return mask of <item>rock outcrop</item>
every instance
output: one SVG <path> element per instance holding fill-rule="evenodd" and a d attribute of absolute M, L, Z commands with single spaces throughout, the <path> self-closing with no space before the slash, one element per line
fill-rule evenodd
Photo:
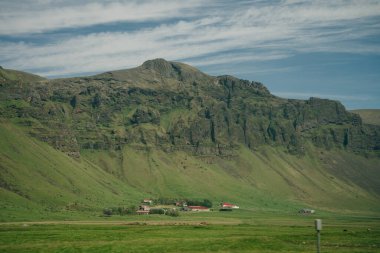
<path fill-rule="evenodd" d="M 315 98 L 304 101 L 278 98 L 272 95 L 263 84 L 240 79 L 230 76 L 211 77 L 186 64 L 157 59 L 145 62 L 142 66 L 133 69 L 110 72 L 90 77 L 48 80 L 29 74 L 1 69 L 0 92 L 0 117 L 10 119 L 21 125 L 28 127 L 30 134 L 73 156 L 79 156 L 81 149 L 120 149 L 125 145 L 147 146 L 161 148 L 166 151 L 181 150 L 197 155 L 232 155 L 240 144 L 254 150 L 262 145 L 279 145 L 296 154 L 302 154 L 306 142 L 326 149 L 337 148 L 363 153 L 378 150 L 380 146 L 380 127 L 363 123 L 358 115 L 348 112 L 340 102 Z"/>

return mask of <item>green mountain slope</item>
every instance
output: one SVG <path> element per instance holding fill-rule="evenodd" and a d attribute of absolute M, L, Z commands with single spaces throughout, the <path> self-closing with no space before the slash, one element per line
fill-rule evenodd
<path fill-rule="evenodd" d="M 30 82 L 41 81 L 46 80 L 46 79 L 37 75 L 32 74 L 20 71 L 8 69 L 3 69 L 0 65 L 0 80 L 3 81 L 11 81 L 16 82 L 14 81 L 23 82 Z"/>
<path fill-rule="evenodd" d="M 231 160 L 227 160 L 219 157 L 204 157 L 190 156 L 183 152 L 176 152 L 169 155 L 162 151 L 153 149 L 148 151 L 134 151 L 130 149 L 123 150 L 120 154 L 123 158 L 123 163 L 118 167 L 119 173 L 125 175 L 124 181 L 142 191 L 147 191 L 159 196 L 185 197 L 187 196 L 198 197 L 204 196 L 216 200 L 225 198 L 242 203 L 247 207 L 261 208 L 267 205 L 273 207 L 276 202 L 283 204 L 287 202 L 296 203 L 306 203 L 319 207 L 329 207 L 333 209 L 365 209 L 371 206 L 374 211 L 379 202 L 376 197 L 380 194 L 377 159 L 369 159 L 339 151 L 334 151 L 327 154 L 320 150 L 310 147 L 305 156 L 299 157 L 287 153 L 280 149 L 271 147 L 266 147 L 255 152 L 242 147 L 238 156 Z M 98 164 L 102 164 L 104 168 L 110 167 L 114 159 L 102 152 L 96 153 L 83 155 Z M 357 167 L 363 168 L 358 172 Z"/>
<path fill-rule="evenodd" d="M 74 159 L 23 133 L 22 129 L 7 123 L 1 123 L 1 137 L 2 143 L 0 151 L 1 165 L 1 220 L 75 218 L 98 216 L 103 208 L 111 206 L 126 206 L 137 204 L 143 197 L 210 198 L 215 204 L 222 200 L 234 201 L 246 209 L 294 211 L 305 205 L 320 210 L 368 212 L 378 212 L 380 204 L 378 198 L 380 192 L 377 165 L 378 160 L 374 158 L 370 159 L 340 151 L 326 152 L 311 147 L 305 156 L 299 157 L 289 154 L 278 148 L 267 147 L 255 152 L 242 147 L 238 156 L 230 160 L 219 157 L 198 157 L 179 151 L 169 154 L 157 149 L 138 150 L 127 147 L 119 151 L 84 151 L 80 159 Z"/>
<path fill-rule="evenodd" d="M 79 216 L 99 214 L 103 207 L 137 204 L 142 197 L 208 198 L 216 203 L 222 200 L 235 202 L 248 209 L 295 210 L 306 205 L 318 209 L 346 211 L 379 212 L 380 176 L 379 169 L 380 127 L 363 123 L 360 116 L 349 112 L 337 101 L 314 98 L 305 101 L 284 99 L 273 96 L 261 83 L 242 80 L 229 76 L 212 77 L 184 64 L 157 59 L 149 61 L 134 69 L 109 72 L 90 77 L 47 80 L 40 78 L 11 78 L 13 71 L 2 69 L 4 78 L 0 80 L 0 114 L 1 124 L 0 171 L 2 220 L 31 218 Z"/>
<path fill-rule="evenodd" d="M 46 144 L 28 136 L 20 128 L 8 123 L 0 123 L 0 162 L 1 210 L 0 220 L 24 218 L 31 218 L 42 219 L 54 214 L 58 216 L 71 211 L 81 211 L 98 210 L 111 205 L 124 205 L 143 196 L 140 193 L 85 159 L 75 160 Z"/>
<path fill-rule="evenodd" d="M 369 124 L 380 126 L 380 110 L 378 109 L 362 109 L 358 110 L 352 110 L 352 112 L 358 114 L 362 118 L 364 123 Z"/>

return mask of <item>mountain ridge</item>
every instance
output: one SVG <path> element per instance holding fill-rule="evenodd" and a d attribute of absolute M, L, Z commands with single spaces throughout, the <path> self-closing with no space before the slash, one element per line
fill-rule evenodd
<path fill-rule="evenodd" d="M 338 147 L 362 152 L 375 151 L 380 147 L 379 127 L 363 124 L 360 117 L 345 110 L 344 106 L 339 102 L 325 99 L 311 98 L 307 101 L 284 99 L 273 96 L 263 84 L 240 79 L 230 76 L 211 77 L 186 64 L 165 61 L 164 59 L 156 59 L 145 62 L 137 68 L 108 72 L 90 77 L 47 80 L 33 80 L 36 87 L 12 87 L 10 92 L 1 92 L 4 99 L 16 89 L 20 93 L 17 99 L 10 100 L 19 103 L 30 103 L 24 108 L 9 108 L 22 114 L 32 113 L 31 118 L 42 117 L 48 124 L 51 117 L 56 121 L 64 121 L 61 125 L 71 141 L 69 144 L 62 134 L 50 136 L 56 147 L 69 153 L 79 155 L 80 148 L 97 145 L 107 149 L 111 146 L 116 147 L 127 143 L 158 145 L 168 149 L 182 146 L 195 152 L 202 152 L 202 147 L 213 146 L 211 153 L 224 153 L 220 147 L 230 147 L 242 143 L 251 148 L 265 144 L 285 145 L 291 152 L 302 153 L 302 143 L 310 140 L 315 144 L 327 148 Z M 102 133 L 103 138 L 114 138 L 103 143 L 81 143 L 79 133 L 73 124 L 83 122 L 76 117 L 84 115 L 95 127 L 102 128 L 108 126 L 108 133 Z M 173 113 L 179 110 L 187 113 L 181 116 L 177 115 L 172 119 Z M 9 114 L 9 110 L 3 105 L 1 114 Z M 120 129 L 119 134 L 114 133 L 113 125 Z M 35 111 L 42 105 L 46 110 Z M 174 120 L 174 124 L 167 124 L 167 120 Z M 125 115 L 122 110 L 130 110 Z M 44 102 L 49 99 L 53 104 Z M 40 133 L 31 133 L 37 137 Z M 366 138 L 365 142 L 360 140 Z M 176 127 L 182 124 L 181 128 Z"/>
<path fill-rule="evenodd" d="M 13 127 L 19 134 L 21 139 L 14 138 L 15 143 L 35 142 L 50 149 L 36 149 L 37 155 L 43 157 L 47 154 L 65 162 L 60 166 L 54 163 L 54 159 L 37 161 L 23 153 L 34 152 L 27 147 L 21 152 L 14 148 L 12 141 L 1 140 L 4 146 L 0 151 L 2 170 L 8 173 L 0 175 L 1 189 L 12 203 L 11 193 L 29 201 L 25 194 L 30 191 L 41 198 L 32 199 L 34 204 L 46 207 L 42 199 L 49 199 L 49 206 L 59 206 L 59 210 L 65 209 L 71 197 L 90 210 L 100 208 L 104 199 L 96 188 L 101 176 L 108 180 L 100 187 L 110 199 L 103 203 L 115 202 L 122 203 L 123 196 L 131 202 L 145 195 L 192 197 L 208 197 L 215 201 L 226 196 L 254 208 L 263 207 L 269 198 L 275 199 L 267 205 L 274 207 L 277 202 L 289 207 L 304 203 L 328 209 L 367 208 L 375 211 L 380 205 L 376 200 L 380 194 L 378 164 L 380 145 L 380 127 L 363 123 L 359 115 L 347 111 L 340 102 L 326 99 L 312 98 L 305 100 L 284 99 L 272 95 L 263 84 L 230 76 L 209 76 L 186 64 L 157 59 L 148 61 L 133 69 L 113 71 L 87 77 L 47 79 L 25 77 L 0 79 L 0 120 L 11 136 Z M 71 171 L 68 164 L 86 181 L 89 174 L 93 177 L 84 189 L 77 180 L 71 179 L 73 188 L 83 190 L 74 194 L 55 188 L 51 191 L 64 196 L 65 203 L 56 201 L 27 183 L 28 189 L 20 183 L 26 181 L 20 174 L 28 170 L 41 175 L 37 167 L 46 168 L 46 176 L 37 178 L 46 185 L 45 179 L 53 185 L 61 185 L 59 177 L 53 176 L 55 168 L 65 174 Z M 249 197 L 244 197 L 245 192 L 257 194 L 252 204 Z M 16 157 L 34 162 L 30 164 L 18 161 Z M 215 178 L 214 182 L 207 181 L 207 177 Z M 325 191 L 330 187 L 338 192 Z M 91 196 L 86 200 L 81 193 Z M 108 187 L 108 182 L 118 187 Z M 6 75 L 8 70 L 2 70 Z"/>
<path fill-rule="evenodd" d="M 269 144 L 287 145 L 288 149 L 302 154 L 302 142 L 310 140 L 316 144 L 327 148 L 338 147 L 363 152 L 379 149 L 380 144 L 379 127 L 363 124 L 360 117 L 347 111 L 340 102 L 325 99 L 311 98 L 305 101 L 301 100 L 284 99 L 273 96 L 263 84 L 240 79 L 230 76 L 212 77 L 188 65 L 159 59 L 145 61 L 141 66 L 132 69 L 113 71 L 89 77 L 47 80 L 41 79 L 26 80 L 37 87 L 17 87 L 16 83 L 7 94 L 6 87 L 1 94 L 5 100 L 30 103 L 24 108 L 10 108 L 22 114 L 34 113 L 31 118 L 41 117 L 49 123 L 49 117 L 61 122 L 65 118 L 71 122 L 61 124 L 72 138 L 72 143 L 62 143 L 61 150 L 73 148 L 72 153 L 79 153 L 80 145 L 90 145 L 78 142 L 72 123 L 79 114 L 91 118 L 92 123 L 98 126 L 107 125 L 113 132 L 110 122 L 112 113 L 115 124 L 131 131 L 133 136 L 122 134 L 121 138 L 132 138 L 130 142 L 146 144 L 144 139 L 149 139 L 148 144 L 164 144 L 168 146 L 190 146 L 195 147 L 211 145 L 218 146 L 233 146 L 241 142 L 250 147 Z M 166 124 L 164 130 L 160 119 L 169 120 L 176 109 L 186 111 L 183 117 L 176 116 L 174 120 L 179 122 L 170 125 Z M 139 140 L 133 139 L 135 129 L 141 134 L 146 135 Z M 34 110 L 41 106 L 47 107 L 44 115 Z M 6 98 L 15 90 L 19 91 L 18 98 Z M 6 114 L 10 111 L 3 105 L 1 114 Z M 122 107 L 131 111 L 128 115 L 122 114 Z M 357 140 L 356 136 L 367 138 L 366 142 Z M 54 142 L 59 143 L 58 136 L 53 136 Z M 199 130 L 198 125 L 203 123 L 203 128 Z M 182 124 L 182 128 L 177 128 L 177 124 Z M 45 103 L 49 99 L 53 104 Z M 253 128 L 257 131 L 247 131 Z M 157 140 L 158 135 L 163 139 Z M 326 130 L 320 129 L 323 125 Z M 20 81 L 8 79 L 14 82 Z"/>

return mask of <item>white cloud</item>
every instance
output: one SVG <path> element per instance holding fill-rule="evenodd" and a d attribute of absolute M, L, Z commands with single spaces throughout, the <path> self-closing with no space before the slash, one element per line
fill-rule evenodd
<path fill-rule="evenodd" d="M 265 61 L 282 59 L 298 52 L 319 52 L 324 51 L 335 52 L 373 53 L 380 54 L 380 45 L 362 45 L 359 39 L 368 36 L 380 36 L 379 27 L 374 18 L 380 19 L 380 1 L 335 1 L 331 3 L 327 1 L 302 2 L 298 1 L 284 1 L 278 5 L 245 5 L 231 4 L 223 9 L 217 8 L 212 3 L 202 9 L 202 16 L 195 17 L 195 10 L 199 10 L 199 1 L 193 1 L 184 3 L 175 1 L 165 2 L 145 1 L 141 4 L 120 2 L 86 3 L 76 7 L 46 8 L 52 4 L 48 1 L 40 11 L 33 7 L 29 15 L 23 7 L 18 11 L 1 12 L 1 19 L 6 20 L 8 24 L 0 23 L 0 33 L 39 32 L 67 27 L 85 26 L 118 21 L 136 21 L 162 19 L 172 17 L 193 16 L 191 20 L 165 24 L 156 23 L 154 27 L 141 29 L 130 32 L 103 32 L 57 39 L 44 44 L 36 44 L 24 42 L 0 42 L 0 58 L 5 67 L 32 71 L 47 76 L 95 72 L 132 67 L 141 64 L 144 60 L 161 57 L 171 60 L 184 59 L 188 62 L 199 66 L 250 61 Z"/>
<path fill-rule="evenodd" d="M 290 55 L 282 52 L 269 52 L 252 54 L 246 53 L 228 53 L 214 56 L 210 57 L 205 56 L 200 59 L 193 60 L 193 59 L 186 60 L 185 62 L 191 65 L 202 66 L 216 65 L 228 63 L 238 63 L 250 61 L 263 61 L 276 60 L 286 58 Z"/>
<path fill-rule="evenodd" d="M 64 28 L 82 27 L 113 22 L 119 22 L 126 21 L 133 22 L 166 19 L 176 17 L 182 17 L 190 15 L 189 9 L 199 5 L 201 3 L 195 0 L 187 1 L 176 1 L 172 0 L 166 1 L 149 0 L 151 1 L 101 2 L 103 1 L 85 3 L 85 4 L 72 3 L 68 5 L 56 4 L 50 1 L 44 1 L 39 4 L 37 2 L 38 9 L 32 2 L 21 4 L 12 8 L 8 7 L 11 10 L 0 12 L 0 34 L 5 35 L 32 33 L 37 33 Z"/>

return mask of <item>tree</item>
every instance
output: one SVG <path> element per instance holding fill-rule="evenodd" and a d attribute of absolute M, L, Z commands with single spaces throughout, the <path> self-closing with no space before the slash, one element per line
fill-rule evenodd
<path fill-rule="evenodd" d="M 203 202 L 203 206 L 210 208 L 212 207 L 212 202 L 210 200 L 206 199 L 204 199 Z"/>

